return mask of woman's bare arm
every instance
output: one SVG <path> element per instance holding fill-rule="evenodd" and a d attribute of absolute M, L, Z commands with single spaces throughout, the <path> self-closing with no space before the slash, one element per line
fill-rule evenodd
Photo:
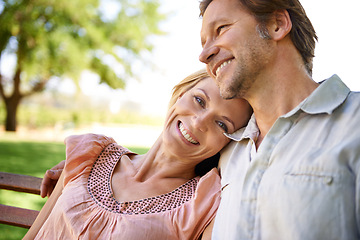
<path fill-rule="evenodd" d="M 55 187 L 53 192 L 49 198 L 44 205 L 39 214 L 25 236 L 24 236 L 23 240 L 27 240 L 34 239 L 36 235 L 48 217 L 52 210 L 59 197 L 62 193 L 63 187 L 63 175 L 62 173 Z"/>

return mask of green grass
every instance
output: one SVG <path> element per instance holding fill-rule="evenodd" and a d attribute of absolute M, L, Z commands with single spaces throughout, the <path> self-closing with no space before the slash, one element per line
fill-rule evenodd
<path fill-rule="evenodd" d="M 65 158 L 65 146 L 63 143 L 55 142 L 39 142 L 19 140 L 13 137 L 0 137 L 0 171 L 13 173 L 30 175 L 39 177 L 43 177 L 45 171 L 53 166 Z M 0 190 L 0 203 L 3 204 L 26 208 L 41 210 L 40 209 L 46 201 L 39 196 L 30 194 L 20 193 L 4 190 Z M 27 230 L 25 229 L 0 224 L 0 240 L 22 239 Z M 144 148 L 139 148 L 129 147 L 129 149 L 140 154 L 146 153 L 148 149 Z"/>

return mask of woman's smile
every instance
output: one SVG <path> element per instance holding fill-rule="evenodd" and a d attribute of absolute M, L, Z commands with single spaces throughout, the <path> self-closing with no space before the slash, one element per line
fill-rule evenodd
<path fill-rule="evenodd" d="M 178 128 L 181 134 L 184 138 L 187 141 L 192 144 L 197 145 L 200 143 L 194 138 L 196 137 L 192 136 L 191 132 L 185 128 L 184 124 L 180 121 L 178 123 Z"/>

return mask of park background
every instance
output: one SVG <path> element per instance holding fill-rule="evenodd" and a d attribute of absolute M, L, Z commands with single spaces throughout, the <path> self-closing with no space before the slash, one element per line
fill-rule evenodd
<path fill-rule="evenodd" d="M 154 48 L 146 57 L 151 60 L 152 66 L 139 69 L 137 79 L 126 79 L 126 88 L 114 90 L 103 84 L 99 84 L 99 76 L 86 70 L 81 74 L 80 85 L 80 93 L 70 79 L 58 79 L 51 82 L 46 90 L 23 101 L 19 110 L 17 131 L 12 133 L 4 132 L 3 124 L 5 117 L 4 107 L 0 101 L 0 171 L 4 171 L 35 175 L 41 177 L 46 169 L 64 158 L 63 138 L 70 135 L 91 132 L 112 136 L 117 142 L 136 151 L 145 152 L 161 131 L 172 87 L 187 75 L 205 66 L 197 60 L 201 49 L 199 33 L 201 26 L 197 0 L 168 1 L 160 0 L 160 11 L 167 14 L 167 19 L 161 22 L 160 28 L 167 34 L 153 37 Z M 336 73 L 354 91 L 360 91 L 359 62 L 360 50 L 360 33 L 357 29 L 360 22 L 358 17 L 360 4 L 359 0 L 303 0 L 301 1 L 319 37 L 315 52 L 313 75 L 314 80 L 321 81 Z M 31 196 L 24 201 L 24 197 L 2 191 L 0 191 L 0 201 L 3 203 L 39 209 L 44 202 L 36 196 Z M 25 232 L 16 228 L 0 226 L 0 239 L 20 239 Z M 5 61 L 2 57 L 0 66 L 1 74 L 12 75 L 15 58 L 8 56 Z M 116 0 L 106 0 L 108 15 L 116 13 Z M 73 108 L 76 100 L 76 109 Z"/>
<path fill-rule="evenodd" d="M 23 101 L 22 107 L 19 112 L 19 136 L 29 135 L 38 137 L 44 137 L 48 140 L 61 140 L 70 133 L 77 132 L 96 132 L 111 133 L 122 143 L 127 140 L 142 145 L 151 143 L 161 130 L 172 88 L 175 84 L 192 72 L 204 67 L 198 60 L 198 56 L 201 51 L 199 32 L 201 27 L 197 0 L 185 0 L 177 2 L 162 0 L 160 10 L 168 15 L 167 20 L 161 22 L 160 28 L 167 34 L 153 37 L 154 48 L 147 58 L 151 59 L 152 67 L 144 68 L 137 72 L 138 79 L 126 79 L 126 85 L 125 89 L 112 90 L 106 84 L 100 84 L 97 75 L 88 71 L 84 71 L 80 78 L 81 97 L 74 100 L 76 88 L 70 79 L 55 80 L 49 83 L 48 90 Z M 303 0 L 302 3 L 317 32 L 319 38 L 315 51 L 313 75 L 314 80 L 319 81 L 326 79 L 336 72 L 352 90 L 360 90 L 359 70 L 360 66 L 360 46 L 358 42 L 360 34 L 356 27 L 360 21 L 357 17 L 360 5 L 360 0 L 345 0 L 341 2 L 334 0 Z M 128 124 L 152 125 L 152 128 L 133 127 L 137 132 L 132 136 L 123 128 L 113 129 L 113 123 L 126 124 L 126 129 L 132 128 Z M 15 58 L 9 58 L 1 62 L 1 74 L 12 74 Z M 51 106 L 51 101 L 61 99 L 66 107 L 59 110 Z M 109 3 L 107 10 L 109 15 L 114 14 L 117 8 L 112 6 L 116 0 L 105 0 Z M 72 106 L 75 100 L 78 104 L 78 109 L 69 111 L 66 106 Z M 0 121 L 3 122 L 5 112 L 0 110 Z M 141 130 L 150 132 L 139 137 Z M 130 140 L 131 136 L 138 140 Z M 80 125 L 81 129 L 74 129 Z M 89 109 L 89 103 L 93 108 Z"/>

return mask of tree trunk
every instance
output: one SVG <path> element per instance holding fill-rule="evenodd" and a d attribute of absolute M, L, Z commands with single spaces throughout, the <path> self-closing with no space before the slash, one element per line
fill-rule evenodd
<path fill-rule="evenodd" d="M 11 131 L 15 132 L 16 130 L 17 122 L 16 120 L 18 107 L 23 96 L 20 92 L 20 78 L 21 70 L 18 66 L 13 79 L 14 84 L 13 87 L 13 91 L 12 95 L 8 97 L 5 95 L 4 88 L 2 84 L 2 81 L 0 81 L 0 93 L 5 102 L 6 110 L 5 130 L 7 131 Z M 16 65 L 20 66 L 19 61 L 20 63 L 20 57 L 18 57 L 18 64 Z"/>
<path fill-rule="evenodd" d="M 17 121 L 17 112 L 18 108 L 21 98 L 20 96 L 16 96 L 15 98 L 14 96 L 5 100 L 6 110 L 6 117 L 5 130 L 8 131 L 16 131 Z"/>

